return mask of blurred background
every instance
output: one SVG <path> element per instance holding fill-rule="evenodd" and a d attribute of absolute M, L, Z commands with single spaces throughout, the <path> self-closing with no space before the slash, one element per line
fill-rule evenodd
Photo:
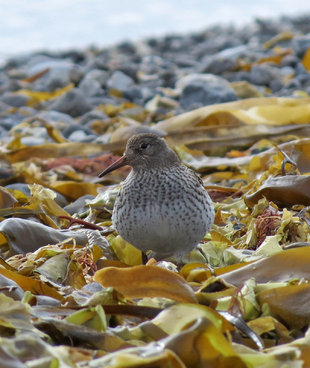
<path fill-rule="evenodd" d="M 15 54 L 45 49 L 56 50 L 79 48 L 92 45 L 103 47 L 119 41 L 131 40 L 169 33 L 173 33 L 202 30 L 208 26 L 220 23 L 232 23 L 236 25 L 242 25 L 256 18 L 272 18 L 281 15 L 301 15 L 310 11 L 310 0 L 261 0 L 257 1 L 239 0 L 222 0 L 218 1 L 202 0 L 158 0 L 154 1 L 140 0 L 118 0 L 114 1 L 92 0 L 0 0 L 1 11 L 0 18 L 0 60 Z"/>

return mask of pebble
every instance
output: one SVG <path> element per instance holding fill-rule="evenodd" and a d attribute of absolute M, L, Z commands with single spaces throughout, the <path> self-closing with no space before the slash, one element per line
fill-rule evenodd
<path fill-rule="evenodd" d="M 29 99 L 27 96 L 14 94 L 15 93 L 4 93 L 1 97 L 1 102 L 10 106 L 11 107 L 16 107 L 18 108 L 26 105 L 26 104 Z"/>
<path fill-rule="evenodd" d="M 73 117 L 77 117 L 82 115 L 92 109 L 92 107 L 80 89 L 74 88 L 69 91 L 61 96 L 49 105 L 48 109 L 55 110 L 60 112 L 65 113 Z"/>
<path fill-rule="evenodd" d="M 62 60 L 50 60 L 37 63 L 30 67 L 27 72 L 27 76 L 30 77 L 39 73 L 46 70 L 47 71 L 42 77 L 33 82 L 35 89 L 39 90 L 52 91 L 56 89 L 64 87 L 71 83 L 76 83 L 80 80 L 83 75 L 82 68 L 79 66 L 74 64 L 70 61 Z"/>
<path fill-rule="evenodd" d="M 230 86 L 228 82 L 223 78 L 216 76 L 212 74 L 192 74 L 183 78 L 177 83 L 177 87 L 182 89 L 180 100 L 180 106 L 186 110 L 190 110 L 201 107 L 207 105 L 225 102 L 233 101 L 237 99 L 237 96 L 235 92 Z"/>
<path fill-rule="evenodd" d="M 107 87 L 110 89 L 114 89 L 119 91 L 123 91 L 133 86 L 135 84 L 134 83 L 133 79 L 121 71 L 114 71 L 111 76 L 108 80 L 107 83 Z"/>

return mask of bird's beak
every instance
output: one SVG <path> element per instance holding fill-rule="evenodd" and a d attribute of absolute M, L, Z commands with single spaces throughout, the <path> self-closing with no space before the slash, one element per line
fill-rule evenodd
<path fill-rule="evenodd" d="M 126 165 L 128 165 L 128 159 L 126 155 L 123 155 L 122 157 L 115 162 L 109 166 L 102 172 L 97 176 L 100 178 L 109 173 L 117 169 Z"/>

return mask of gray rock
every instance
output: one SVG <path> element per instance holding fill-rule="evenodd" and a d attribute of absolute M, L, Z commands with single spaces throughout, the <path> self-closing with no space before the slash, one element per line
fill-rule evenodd
<path fill-rule="evenodd" d="M 80 121 L 79 119 L 79 124 L 84 125 L 85 125 L 89 122 L 95 120 L 104 120 L 108 118 L 108 117 L 103 111 L 96 109 L 94 109 L 81 116 Z"/>
<path fill-rule="evenodd" d="M 200 64 L 199 71 L 199 72 L 204 73 L 210 73 L 219 75 L 223 73 L 224 72 L 233 70 L 236 67 L 237 63 L 237 59 L 232 59 L 234 58 L 219 56 L 221 55 L 218 54 L 214 55 L 209 55 L 204 58 L 203 59 Z"/>
<path fill-rule="evenodd" d="M 301 84 L 302 88 L 309 88 L 310 86 L 310 73 L 306 73 L 308 74 L 301 74 L 297 75 L 295 79 Z"/>
<path fill-rule="evenodd" d="M 310 47 L 310 32 L 309 34 L 298 36 L 294 38 L 292 43 L 293 49 L 294 49 L 297 56 L 301 58 Z"/>
<path fill-rule="evenodd" d="M 282 82 L 280 80 L 276 79 L 270 82 L 270 87 L 272 91 L 273 92 L 277 92 L 281 90 L 284 86 Z"/>
<path fill-rule="evenodd" d="M 6 112 L 11 109 L 11 106 L 7 104 L 0 100 L 0 113 L 2 114 Z"/>
<path fill-rule="evenodd" d="M 296 75 L 307 74 L 308 74 L 308 72 L 305 68 L 302 63 L 299 62 L 296 66 L 295 70 L 296 74 Z"/>
<path fill-rule="evenodd" d="M 123 97 L 131 102 L 138 104 L 142 103 L 143 99 L 143 95 L 141 90 L 140 88 L 136 86 L 133 86 L 129 88 L 124 90 L 123 93 Z"/>
<path fill-rule="evenodd" d="M 49 71 L 36 81 L 33 84 L 38 88 L 36 89 L 52 91 L 58 88 L 62 88 L 71 83 L 77 83 L 81 79 L 83 75 L 83 71 L 81 67 L 70 62 L 65 60 L 50 60 L 38 63 L 31 67 L 28 71 L 28 76 L 34 75 L 46 69 L 49 69 Z"/>
<path fill-rule="evenodd" d="M 299 58 L 295 55 L 288 54 L 290 55 L 286 55 L 282 60 L 280 64 L 281 67 L 287 67 L 285 66 L 295 67 L 298 62 L 299 62 Z"/>
<path fill-rule="evenodd" d="M 301 85 L 299 81 L 298 80 L 294 78 L 295 79 L 291 79 L 285 86 L 286 89 L 293 89 L 291 90 L 300 89 L 301 87 Z"/>
<path fill-rule="evenodd" d="M 123 91 L 133 86 L 134 84 L 134 80 L 123 72 L 117 70 L 113 72 L 111 76 L 108 80 L 107 83 L 107 87 L 110 89 L 115 89 L 119 91 Z"/>
<path fill-rule="evenodd" d="M 34 146 L 43 145 L 47 142 L 46 141 L 43 137 L 33 136 L 26 136 L 21 138 L 21 143 L 27 146 Z"/>
<path fill-rule="evenodd" d="M 20 107 L 25 106 L 27 102 L 29 99 L 29 97 L 12 93 L 5 93 L 1 98 L 1 102 L 13 107 Z"/>
<path fill-rule="evenodd" d="M 61 131 L 62 131 L 70 125 L 74 124 L 74 120 L 73 119 L 70 115 L 56 111 L 52 110 L 50 111 L 42 111 L 37 114 L 38 117 L 46 121 Z"/>
<path fill-rule="evenodd" d="M 79 85 L 79 88 L 83 94 L 89 97 L 95 96 L 102 95 L 104 94 L 104 90 L 102 89 L 101 85 L 98 81 L 90 79 L 83 79 Z"/>
<path fill-rule="evenodd" d="M 77 130 L 73 132 L 72 132 L 68 138 L 70 141 L 77 142 L 89 142 L 95 139 L 97 137 L 94 135 L 87 135 L 84 130 Z"/>
<path fill-rule="evenodd" d="M 27 196 L 31 196 L 31 192 L 29 187 L 28 184 L 20 183 L 14 183 L 6 186 L 5 188 L 8 189 L 21 191 L 23 193 Z M 68 202 L 65 197 L 61 194 L 57 192 L 55 192 L 56 196 L 55 201 L 60 207 L 62 207 L 66 206 Z"/>
<path fill-rule="evenodd" d="M 192 74 L 183 78 L 177 82 L 177 87 L 182 89 L 180 100 L 180 104 L 183 109 L 188 110 L 211 104 L 232 101 L 236 100 L 237 96 L 234 90 L 230 87 L 228 82 L 224 79 L 220 77 L 215 76 L 211 74 Z"/>
<path fill-rule="evenodd" d="M 88 71 L 83 78 L 80 83 L 83 83 L 83 81 L 88 80 L 97 81 L 102 86 L 100 87 L 105 87 L 106 83 L 108 79 L 108 74 L 106 71 L 98 69 L 93 69 L 89 71 Z"/>
<path fill-rule="evenodd" d="M 1 74 L 0 72 L 0 93 L 2 93 L 6 91 L 8 91 L 10 83 L 10 79 L 6 74 L 2 72 Z"/>
<path fill-rule="evenodd" d="M 271 81 L 274 79 L 280 78 L 280 74 L 279 70 L 274 67 L 264 64 L 254 64 L 249 74 L 249 81 L 254 84 L 259 85 L 265 85 L 269 86 Z"/>
<path fill-rule="evenodd" d="M 71 115 L 73 117 L 77 117 L 87 112 L 93 108 L 80 90 L 75 88 L 62 95 L 47 108 L 50 110 L 54 110 Z"/>
<path fill-rule="evenodd" d="M 93 133 L 91 129 L 80 124 L 73 124 L 69 126 L 63 131 L 63 134 L 68 140 L 72 133 L 73 133 L 77 131 L 83 131 L 85 134 L 86 135 L 92 134 Z"/>
<path fill-rule="evenodd" d="M 9 132 L 4 126 L 0 125 L 0 138 L 2 138 L 7 137 Z"/>
<path fill-rule="evenodd" d="M 30 196 L 31 194 L 28 184 L 20 183 L 12 183 L 14 184 L 10 184 L 4 187 L 7 189 L 16 190 L 20 191 L 26 195 L 26 196 Z"/>

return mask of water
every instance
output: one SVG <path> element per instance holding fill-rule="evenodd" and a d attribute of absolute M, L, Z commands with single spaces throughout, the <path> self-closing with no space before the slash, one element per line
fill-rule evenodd
<path fill-rule="evenodd" d="M 11 55 L 45 49 L 52 50 L 79 48 L 94 45 L 101 47 L 127 39 L 134 40 L 151 36 L 174 32 L 198 31 L 216 23 L 231 23 L 239 25 L 246 23 L 257 17 L 275 17 L 281 15 L 297 15 L 310 13 L 310 0 L 261 0 L 257 1 L 239 0 L 223 0 L 219 1 L 201 0 L 130 0 L 117 0 L 113 1 L 98 0 L 0 0 L 0 60 Z"/>

